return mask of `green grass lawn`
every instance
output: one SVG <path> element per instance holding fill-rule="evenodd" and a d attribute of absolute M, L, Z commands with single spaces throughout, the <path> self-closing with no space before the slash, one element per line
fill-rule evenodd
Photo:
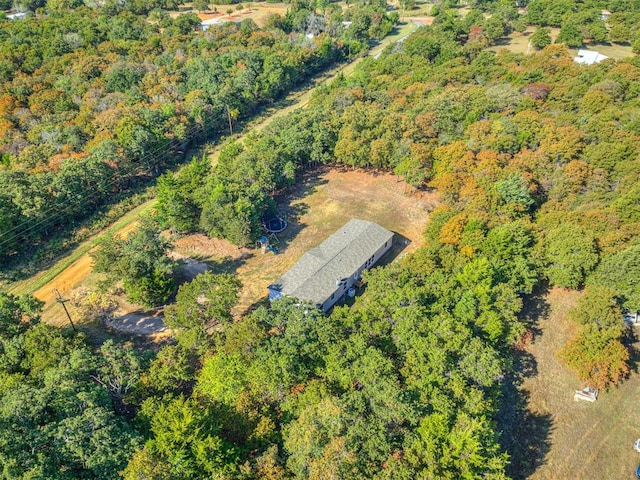
<path fill-rule="evenodd" d="M 490 47 L 488 49 L 495 52 L 504 49 L 517 53 L 525 54 L 536 52 L 535 48 L 529 46 L 529 39 L 536 29 L 535 27 L 528 27 L 524 33 L 514 32 L 508 36 L 499 40 L 498 44 Z M 618 60 L 629 57 L 634 55 L 630 45 L 606 44 L 594 44 L 581 47 L 583 49 L 597 51 L 606 56 Z M 551 28 L 551 36 L 554 42 L 559 33 L 560 29 L 556 28 Z M 578 49 L 569 49 L 572 55 L 577 55 Z"/>

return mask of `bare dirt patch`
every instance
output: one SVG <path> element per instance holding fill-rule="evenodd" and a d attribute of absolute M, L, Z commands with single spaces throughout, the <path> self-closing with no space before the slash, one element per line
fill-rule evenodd
<path fill-rule="evenodd" d="M 240 248 L 223 239 L 211 238 L 203 234 L 197 233 L 177 239 L 174 243 L 174 250 L 180 254 L 193 258 L 209 259 L 214 258 L 216 259 L 229 257 L 235 259 L 240 258 L 247 254 L 248 250 L 244 248 Z"/>
<path fill-rule="evenodd" d="M 33 296 L 45 303 L 42 318 L 52 325 L 61 326 L 69 324 L 68 319 L 61 305 L 56 302 L 56 295 L 55 290 L 59 291 L 62 297 L 68 297 L 72 291 L 82 285 L 86 285 L 87 278 L 90 277 L 93 271 L 93 260 L 89 254 L 93 249 L 81 256 L 67 268 L 62 271 L 49 282 L 34 292 Z M 139 225 L 137 221 L 132 221 L 126 225 L 116 233 L 117 237 L 124 238 Z M 71 306 L 67 308 L 73 310 Z"/>
<path fill-rule="evenodd" d="M 37 290 L 33 295 L 38 299 L 48 304 L 56 300 L 55 288 L 63 295 L 75 288 L 81 280 L 85 278 L 92 269 L 92 259 L 87 253 L 72 264 L 59 275 L 46 285 Z"/>
<path fill-rule="evenodd" d="M 163 324 L 163 315 L 161 311 L 146 312 L 138 310 L 132 312 L 124 313 L 113 318 L 105 322 L 106 326 L 115 330 L 121 333 L 148 335 L 165 333 L 169 334 L 168 328 Z"/>
<path fill-rule="evenodd" d="M 581 293 L 557 288 L 550 291 L 544 300 L 547 306 L 546 313 L 538 318 L 537 327 L 539 331 L 534 343 L 527 348 L 532 375 L 525 377 L 519 389 L 519 395 L 526 400 L 526 425 L 522 425 L 520 437 L 524 447 L 531 446 L 530 450 L 520 451 L 514 459 L 519 465 L 511 474 L 516 478 L 528 478 L 537 480 L 573 478 L 586 479 L 613 479 L 632 478 L 640 457 L 632 448 L 634 440 L 640 436 L 640 413 L 638 409 L 638 400 L 640 393 L 640 375 L 636 372 L 618 388 L 602 393 L 595 403 L 573 401 L 573 391 L 582 387 L 577 378 L 557 357 L 556 353 L 567 340 L 573 336 L 577 327 L 568 318 L 568 312 L 576 303 Z M 536 440 L 531 445 L 531 437 Z"/>

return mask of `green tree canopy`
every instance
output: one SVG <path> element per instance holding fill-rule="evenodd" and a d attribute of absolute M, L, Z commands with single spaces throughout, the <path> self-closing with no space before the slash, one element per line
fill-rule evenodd
<path fill-rule="evenodd" d="M 95 271 L 106 274 L 107 281 L 113 284 L 119 281 L 123 282 L 124 288 L 130 300 L 150 306 L 156 306 L 165 303 L 175 288 L 175 283 L 173 277 L 175 262 L 169 259 L 167 253 L 172 244 L 161 235 L 160 225 L 150 217 L 141 217 L 139 224 L 136 229 L 125 238 L 110 238 L 103 241 L 97 250 L 91 253 L 94 260 L 94 267 Z"/>
<path fill-rule="evenodd" d="M 203 345 L 210 345 L 209 337 L 219 335 L 225 325 L 230 323 L 233 319 L 231 310 L 238 300 L 241 284 L 237 277 L 231 274 L 214 274 L 208 271 L 197 275 L 191 282 L 181 285 L 178 291 L 175 304 L 169 306 L 165 313 L 165 320 L 168 326 L 177 330 L 177 337 L 181 344 L 187 348 L 197 348 Z"/>
<path fill-rule="evenodd" d="M 640 278 L 632 272 L 637 272 L 640 267 L 640 245 L 635 245 L 615 253 L 604 256 L 599 266 L 589 278 L 588 283 L 614 289 L 616 293 L 622 300 L 623 306 L 631 310 L 640 310 Z"/>

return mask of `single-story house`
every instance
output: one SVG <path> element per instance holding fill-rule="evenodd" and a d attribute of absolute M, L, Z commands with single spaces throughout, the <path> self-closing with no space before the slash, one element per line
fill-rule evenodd
<path fill-rule="evenodd" d="M 604 60 L 608 58 L 607 56 L 603 55 L 596 51 L 594 51 L 579 49 L 577 56 L 573 60 L 577 63 L 581 64 L 590 65 L 597 63 L 599 63 Z"/>
<path fill-rule="evenodd" d="M 611 12 L 607 10 L 602 10 L 601 13 L 601 20 L 606 21 L 604 22 L 608 21 L 611 15 Z"/>
<path fill-rule="evenodd" d="M 305 253 L 293 267 L 268 287 L 270 301 L 285 296 L 292 297 L 311 302 L 326 313 L 338 300 L 340 300 L 360 277 L 362 271 L 370 269 L 391 247 L 394 233 L 372 222 L 358 219 L 352 219 L 318 246 Z"/>

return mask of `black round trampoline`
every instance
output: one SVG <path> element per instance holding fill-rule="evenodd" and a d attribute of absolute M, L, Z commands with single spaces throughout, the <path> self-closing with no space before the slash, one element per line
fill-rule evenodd
<path fill-rule="evenodd" d="M 281 232 L 287 228 L 287 222 L 283 219 L 279 217 L 274 217 L 264 222 L 264 226 L 265 230 L 269 233 L 277 233 Z"/>

